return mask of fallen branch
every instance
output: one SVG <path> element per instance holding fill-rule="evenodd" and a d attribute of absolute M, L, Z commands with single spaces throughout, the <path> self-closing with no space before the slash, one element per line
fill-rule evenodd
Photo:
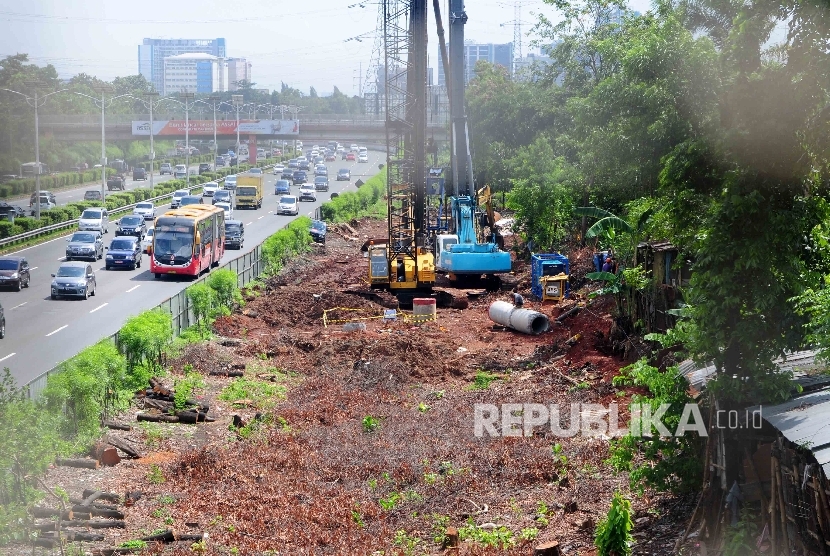
<path fill-rule="evenodd" d="M 111 502 L 117 503 L 121 503 L 121 496 L 118 494 L 109 492 L 90 490 L 92 489 L 85 489 L 82 494 L 83 498 L 85 499 L 91 496 L 92 494 L 100 492 L 102 494 L 97 498 Z"/>
<path fill-rule="evenodd" d="M 136 458 L 141 458 L 142 456 L 134 447 L 130 445 L 125 441 L 116 437 L 108 436 L 105 442 L 116 448 L 125 454 L 129 457 Z"/>
<path fill-rule="evenodd" d="M 559 316 L 555 320 L 555 322 L 560 323 L 564 321 L 567 318 L 579 312 L 583 308 L 579 305 L 575 306 Z"/>
<path fill-rule="evenodd" d="M 77 505 L 72 507 L 72 512 L 85 513 L 95 517 L 100 517 L 123 520 L 125 518 L 125 514 L 119 510 L 115 509 L 104 508 L 93 505 L 87 506 Z"/>
<path fill-rule="evenodd" d="M 233 370 L 229 369 L 225 370 L 213 370 L 209 372 L 209 376 L 232 377 L 244 377 L 244 371 L 238 370 Z"/>
<path fill-rule="evenodd" d="M 33 528 L 38 530 L 45 531 L 56 530 L 59 526 L 62 530 L 64 528 L 77 527 L 97 529 L 112 528 L 126 528 L 126 522 L 123 520 L 79 520 L 75 519 L 70 521 L 52 521 L 41 523 L 36 523 Z"/>
<path fill-rule="evenodd" d="M 98 469 L 99 463 L 97 460 L 85 458 L 81 459 L 64 459 L 60 458 L 55 461 L 57 466 L 68 467 L 91 469 Z"/>
<path fill-rule="evenodd" d="M 163 414 L 139 413 L 136 415 L 137 421 L 157 422 L 178 423 L 180 419 L 176 416 L 174 416 Z"/>
<path fill-rule="evenodd" d="M 106 427 L 113 430 L 118 430 L 129 431 L 133 429 L 130 425 L 122 424 L 110 421 L 106 421 L 102 424 Z"/>
<path fill-rule="evenodd" d="M 60 515 L 60 518 L 64 520 L 70 520 L 74 519 L 72 510 L 64 511 L 58 509 L 42 507 L 36 507 L 38 506 L 30 508 L 29 513 L 35 518 L 52 518 Z"/>

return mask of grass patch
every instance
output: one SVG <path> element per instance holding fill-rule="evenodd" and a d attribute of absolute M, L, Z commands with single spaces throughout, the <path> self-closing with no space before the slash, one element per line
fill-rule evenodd
<path fill-rule="evenodd" d="M 494 374 L 481 370 L 476 373 L 473 383 L 468 387 L 472 390 L 486 390 L 493 381 L 500 380 L 500 377 Z"/>
<path fill-rule="evenodd" d="M 241 377 L 236 379 L 222 390 L 219 396 L 220 400 L 233 403 L 238 402 L 244 402 L 244 405 L 249 405 L 259 409 L 271 407 L 278 401 L 284 399 L 287 388 L 284 384 L 279 384 L 272 382 Z"/>

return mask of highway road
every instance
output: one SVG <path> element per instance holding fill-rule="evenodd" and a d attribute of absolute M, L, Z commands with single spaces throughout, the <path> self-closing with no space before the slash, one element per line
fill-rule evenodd
<path fill-rule="evenodd" d="M 92 263 L 96 272 L 97 294 L 87 300 L 64 299 L 50 300 L 51 276 L 64 259 L 66 238 L 62 237 L 12 253 L 27 257 L 31 270 L 31 286 L 19 292 L 0 290 L 0 300 L 6 317 L 6 337 L 0 341 L 0 366 L 8 367 L 19 385 L 25 384 L 90 345 L 116 332 L 129 317 L 156 306 L 190 284 L 186 278 L 165 277 L 157 281 L 149 271 L 149 258 L 144 254 L 141 269 L 104 271 L 104 260 Z M 274 193 L 275 177 L 270 171 L 266 174 L 265 197 L 262 209 L 234 211 L 233 218 L 245 223 L 245 246 L 243 250 L 228 250 L 222 260 L 223 264 L 248 252 L 295 217 L 275 215 L 278 197 Z M 328 163 L 331 191 L 318 194 L 317 203 L 302 202 L 300 215 L 312 215 L 318 206 L 330 199 L 330 193 L 356 190 L 354 183 L 359 179 L 365 180 L 378 172 L 378 163 L 384 162 L 385 153 L 370 152 L 369 163 L 339 161 Z M 351 182 L 334 181 L 339 168 L 350 168 Z M 113 239 L 115 225 L 111 223 L 109 233 L 105 237 L 105 246 Z M 292 194 L 300 188 L 294 185 Z"/>

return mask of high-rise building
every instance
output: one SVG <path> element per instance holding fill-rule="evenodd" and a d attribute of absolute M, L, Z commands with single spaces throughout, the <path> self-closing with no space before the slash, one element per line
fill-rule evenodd
<path fill-rule="evenodd" d="M 251 71 L 251 64 L 244 58 L 229 58 L 226 60 L 227 66 L 227 91 L 235 91 L 239 88 L 237 84 L 242 81 L 247 81 L 249 84 L 252 80 Z"/>
<path fill-rule="evenodd" d="M 181 92 L 196 93 L 206 93 L 221 92 L 225 90 L 224 82 L 224 62 L 221 58 L 203 53 L 190 53 L 165 57 L 164 62 L 163 85 L 162 92 L 165 96 Z"/>
<path fill-rule="evenodd" d="M 220 58 L 227 58 L 225 38 L 209 39 L 158 39 L 144 38 L 142 44 L 138 46 L 138 71 L 153 85 L 157 91 L 161 93 L 164 87 L 164 59 L 168 57 L 183 54 L 204 53 Z"/>
<path fill-rule="evenodd" d="M 466 41 L 464 46 L 465 56 L 465 66 L 464 70 L 465 82 L 469 82 L 475 75 L 475 65 L 479 60 L 483 60 L 492 64 L 504 67 L 511 76 L 513 72 L 513 43 L 499 44 L 481 44 L 470 41 Z M 438 78 L 437 82 L 438 86 L 446 86 L 446 77 L 444 73 L 443 63 L 438 63 Z"/>

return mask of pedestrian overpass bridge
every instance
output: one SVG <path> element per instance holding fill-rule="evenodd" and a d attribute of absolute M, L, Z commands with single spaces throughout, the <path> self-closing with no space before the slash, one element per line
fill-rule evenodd
<path fill-rule="evenodd" d="M 299 134 L 257 134 L 255 139 L 259 142 L 274 140 L 301 140 L 305 142 L 314 142 L 327 140 L 350 141 L 361 143 L 384 144 L 386 139 L 386 126 L 384 116 L 368 115 L 343 116 L 333 115 L 306 115 L 299 118 Z M 61 141 L 101 141 L 101 115 L 41 115 L 39 126 L 41 136 Z M 106 141 L 149 141 L 149 134 L 137 135 L 133 133 L 132 121 L 149 121 L 149 114 L 119 115 L 106 115 L 104 129 Z M 446 119 L 435 119 L 427 124 L 426 137 L 438 141 L 448 141 L 449 125 Z M 183 129 L 180 135 L 155 135 L 156 140 L 185 139 L 185 134 Z M 236 133 L 219 132 L 216 137 L 220 141 L 236 140 Z M 190 132 L 190 140 L 212 140 L 214 135 L 196 134 Z M 248 139 L 248 133 L 241 131 L 240 139 Z M 222 130 L 224 126 L 218 125 L 217 129 Z M 171 119 L 165 116 L 156 119 Z"/>

